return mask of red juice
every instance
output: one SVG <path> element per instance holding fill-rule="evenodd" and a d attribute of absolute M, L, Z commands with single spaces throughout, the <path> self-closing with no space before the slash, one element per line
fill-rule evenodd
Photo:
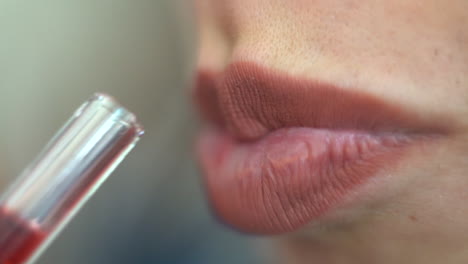
<path fill-rule="evenodd" d="M 21 264 L 28 260 L 42 242 L 46 236 L 46 233 L 41 230 L 32 223 L 23 219 L 15 213 L 4 208 L 0 208 L 0 264 Z"/>
<path fill-rule="evenodd" d="M 38 254 L 38 247 L 45 246 L 44 242 L 59 232 L 57 228 L 66 225 L 78 210 L 97 189 L 134 146 L 143 134 L 143 129 L 137 121 L 135 115 L 124 108 L 111 97 L 101 94 L 96 94 L 76 111 L 63 128 L 59 131 L 35 160 L 0 198 L 0 264 L 22 264 L 30 260 L 33 255 Z"/>

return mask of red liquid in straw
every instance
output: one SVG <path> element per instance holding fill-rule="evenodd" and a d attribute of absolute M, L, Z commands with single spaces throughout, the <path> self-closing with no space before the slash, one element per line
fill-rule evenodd
<path fill-rule="evenodd" d="M 0 264 L 19 264 L 23 263 L 34 253 L 35 249 L 39 246 L 46 236 L 46 233 L 40 230 L 39 227 L 35 227 L 32 223 L 25 220 L 11 211 L 1 208 L 0 211 Z"/>

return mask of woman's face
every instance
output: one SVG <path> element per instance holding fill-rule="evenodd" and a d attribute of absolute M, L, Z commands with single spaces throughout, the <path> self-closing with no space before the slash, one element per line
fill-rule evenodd
<path fill-rule="evenodd" d="M 207 124 L 199 139 L 198 150 L 211 205 L 222 221 L 241 231 L 269 235 L 288 234 L 277 238 L 290 263 L 419 263 L 460 263 L 468 259 L 468 0 L 394 0 L 390 1 L 324 0 L 199 0 L 197 4 L 199 35 L 198 75 L 194 95 Z"/>

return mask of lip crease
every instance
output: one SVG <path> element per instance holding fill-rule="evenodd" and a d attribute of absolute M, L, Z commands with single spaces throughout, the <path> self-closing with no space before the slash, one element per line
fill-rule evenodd
<path fill-rule="evenodd" d="M 217 74 L 206 71 L 200 71 L 194 92 L 194 97 L 204 118 L 214 125 L 204 130 L 198 140 L 197 149 L 205 176 L 207 191 L 215 212 L 226 223 L 242 231 L 261 234 L 277 234 L 293 231 L 313 221 L 342 203 L 351 191 L 366 183 L 368 179 L 395 165 L 410 146 L 446 132 L 442 125 L 436 126 L 399 107 L 367 94 L 359 93 L 320 82 L 296 78 L 284 73 L 268 69 L 251 62 L 235 62 L 224 71 Z"/>

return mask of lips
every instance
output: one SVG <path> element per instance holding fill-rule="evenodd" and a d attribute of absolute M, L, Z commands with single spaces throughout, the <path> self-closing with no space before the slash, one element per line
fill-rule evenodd
<path fill-rule="evenodd" d="M 417 115 L 375 97 L 315 81 L 299 79 L 280 72 L 267 69 L 254 63 L 241 62 L 232 64 L 223 73 L 200 72 L 195 92 L 195 98 L 203 115 L 211 124 L 202 133 L 198 142 L 198 151 L 210 200 L 215 212 L 226 223 L 242 231 L 263 234 L 276 234 L 293 231 L 321 217 L 340 205 L 372 177 L 376 177 L 396 165 L 411 146 L 445 132 L 441 127 L 437 127 L 421 119 Z"/>

